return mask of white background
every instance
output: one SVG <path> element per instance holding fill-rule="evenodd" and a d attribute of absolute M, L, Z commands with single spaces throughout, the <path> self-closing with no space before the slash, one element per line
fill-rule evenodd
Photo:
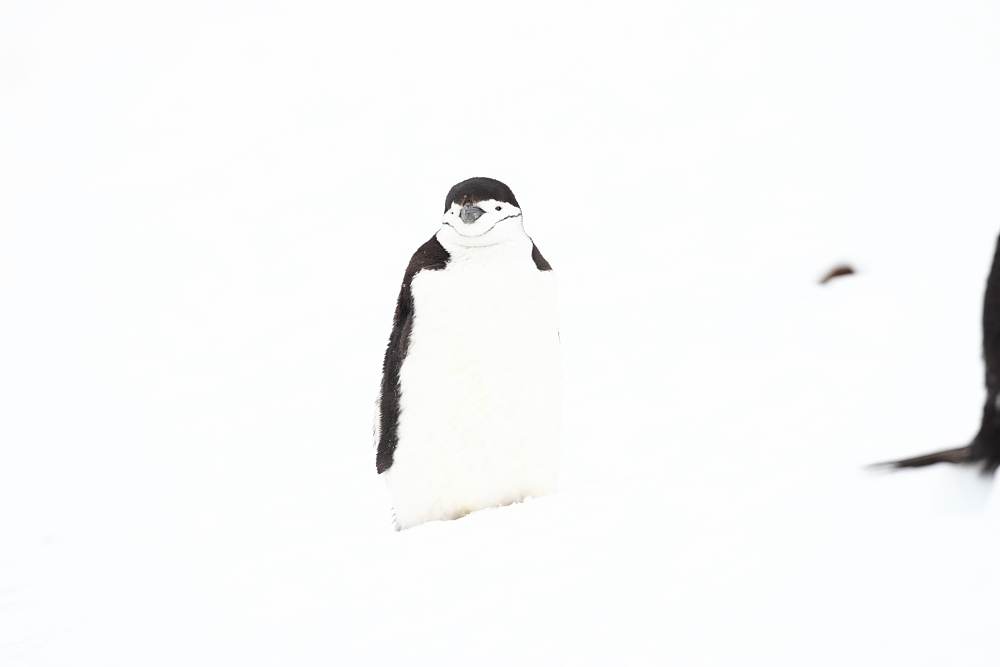
<path fill-rule="evenodd" d="M 469 3 L 0 3 L 0 665 L 336 665 L 365 664 L 1000 665 L 1000 498 L 972 473 L 942 467 L 888 476 L 863 470 L 868 463 L 964 444 L 975 433 L 984 396 L 980 352 L 982 294 L 1000 223 L 1000 6 L 997 2 L 865 2 Z M 374 403 L 399 280 L 412 251 L 435 232 L 449 186 L 477 174 L 509 183 L 525 211 L 526 228 L 559 275 L 566 390 L 561 493 L 396 534 L 370 440 Z M 843 260 L 859 273 L 821 287 L 816 279 Z"/>

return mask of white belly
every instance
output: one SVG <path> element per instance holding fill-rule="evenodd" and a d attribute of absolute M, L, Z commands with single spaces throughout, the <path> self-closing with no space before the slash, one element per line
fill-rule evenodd
<path fill-rule="evenodd" d="M 392 497 L 397 526 L 402 529 L 430 520 L 457 518 L 477 509 L 500 506 L 554 492 L 558 478 L 561 377 L 554 273 L 536 270 L 529 253 L 487 248 L 477 249 L 475 258 L 453 258 L 445 270 L 420 272 L 413 278 L 414 321 L 407 355 L 400 371 L 401 400 L 397 442 L 392 467 L 384 474 Z"/>

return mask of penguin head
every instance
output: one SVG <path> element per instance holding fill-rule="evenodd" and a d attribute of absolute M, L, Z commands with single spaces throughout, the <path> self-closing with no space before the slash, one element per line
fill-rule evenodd
<path fill-rule="evenodd" d="M 503 183 L 492 178 L 477 177 L 458 183 L 447 194 L 441 232 L 449 240 L 458 245 L 470 247 L 494 245 L 509 239 L 523 231 L 521 211 L 513 192 Z"/>

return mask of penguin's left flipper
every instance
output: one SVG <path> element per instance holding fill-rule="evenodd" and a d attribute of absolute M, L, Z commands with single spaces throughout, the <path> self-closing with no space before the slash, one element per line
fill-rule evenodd
<path fill-rule="evenodd" d="M 878 463 L 866 466 L 871 469 L 895 469 L 921 467 L 941 463 L 961 464 L 974 462 L 974 458 L 971 444 L 963 447 L 941 451 L 901 460 Z"/>

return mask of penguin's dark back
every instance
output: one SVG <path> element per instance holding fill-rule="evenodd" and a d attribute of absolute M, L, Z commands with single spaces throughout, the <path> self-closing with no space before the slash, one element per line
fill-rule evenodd
<path fill-rule="evenodd" d="M 974 458 L 982 461 L 984 471 L 991 472 L 1000 467 L 1000 408 L 997 403 L 1000 398 L 1000 238 L 998 241 L 993 262 L 986 286 L 983 311 L 983 355 L 985 366 L 985 382 L 987 390 L 987 396 L 983 411 L 981 427 L 972 445 Z"/>
<path fill-rule="evenodd" d="M 990 395 L 1000 394 L 1000 238 L 996 249 L 992 266 L 987 283 L 984 301 L 983 318 L 983 352 L 986 369 L 986 385 Z"/>

